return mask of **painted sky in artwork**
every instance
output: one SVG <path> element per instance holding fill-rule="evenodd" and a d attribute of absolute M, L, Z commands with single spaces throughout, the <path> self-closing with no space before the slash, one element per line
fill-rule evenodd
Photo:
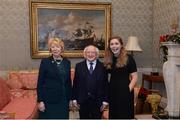
<path fill-rule="evenodd" d="M 81 29 L 87 27 L 87 24 L 93 26 L 93 31 L 95 36 L 100 39 L 103 36 L 105 28 L 105 14 L 103 10 L 89 10 L 69 9 L 48 9 L 43 8 L 39 9 L 38 10 L 38 32 L 39 36 L 38 36 L 40 44 L 46 41 L 49 37 L 55 37 L 53 36 L 59 37 L 65 40 L 69 40 L 72 41 L 76 38 L 73 35 L 76 30 L 80 28 Z M 43 46 L 41 47 L 46 47 L 47 49 L 47 46 Z"/>

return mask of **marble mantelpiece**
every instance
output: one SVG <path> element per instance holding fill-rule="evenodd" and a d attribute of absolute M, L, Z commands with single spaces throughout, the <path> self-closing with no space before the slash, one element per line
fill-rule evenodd
<path fill-rule="evenodd" d="M 166 88 L 167 94 L 167 105 L 166 109 L 168 112 L 169 117 L 176 118 L 180 118 L 180 85 L 180 44 L 171 43 L 163 42 L 165 43 L 161 43 L 165 46 L 167 46 L 168 50 L 168 60 L 164 63 L 163 68 L 163 74 Z"/>

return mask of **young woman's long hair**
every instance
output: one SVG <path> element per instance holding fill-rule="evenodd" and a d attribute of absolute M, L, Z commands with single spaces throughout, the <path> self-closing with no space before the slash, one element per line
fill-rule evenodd
<path fill-rule="evenodd" d="M 117 59 L 116 67 L 119 68 L 125 66 L 127 63 L 127 59 L 128 59 L 127 55 L 127 51 L 125 49 L 123 45 L 123 41 L 122 41 L 121 37 L 117 36 L 115 37 L 113 37 L 109 38 L 108 42 L 108 46 L 106 50 L 105 51 L 104 64 L 107 69 L 111 69 L 113 61 L 113 54 L 110 48 L 110 43 L 112 39 L 117 39 L 120 43 L 122 47 L 121 48 L 120 53 Z"/>

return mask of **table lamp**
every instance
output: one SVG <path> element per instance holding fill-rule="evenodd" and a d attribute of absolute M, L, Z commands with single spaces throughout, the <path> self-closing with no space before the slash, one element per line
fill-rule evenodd
<path fill-rule="evenodd" d="M 125 47 L 127 51 L 130 51 L 132 56 L 133 56 L 133 52 L 136 51 L 142 51 L 142 50 L 139 45 L 138 40 L 139 39 L 135 36 L 130 36 L 128 39 L 128 41 Z"/>

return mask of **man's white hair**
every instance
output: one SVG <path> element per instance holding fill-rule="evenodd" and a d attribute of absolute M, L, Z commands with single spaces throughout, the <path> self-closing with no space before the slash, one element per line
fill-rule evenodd
<path fill-rule="evenodd" d="M 94 47 L 96 51 L 97 55 L 97 59 L 99 56 L 99 50 L 96 46 L 92 45 L 89 45 L 85 47 L 83 53 L 85 56 L 85 53 L 89 47 Z"/>

